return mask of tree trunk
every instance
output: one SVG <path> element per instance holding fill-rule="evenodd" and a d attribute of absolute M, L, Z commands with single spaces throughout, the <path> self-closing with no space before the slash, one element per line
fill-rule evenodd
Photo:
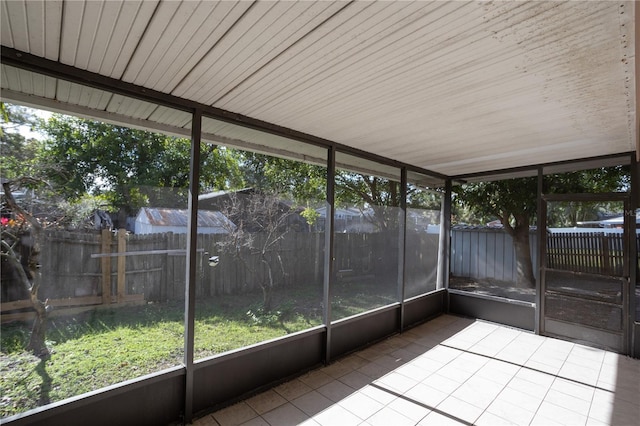
<path fill-rule="evenodd" d="M 23 266 L 27 280 L 25 283 L 28 287 L 32 306 L 36 314 L 33 325 L 29 343 L 29 347 L 36 356 L 43 358 L 50 354 L 45 342 L 47 319 L 48 314 L 47 310 L 48 300 L 44 302 L 39 300 L 38 293 L 40 285 L 39 259 L 40 251 L 40 233 L 37 229 L 33 236 L 23 236 L 21 245 L 25 250 L 23 252 Z"/>
<path fill-rule="evenodd" d="M 40 241 L 42 226 L 36 219 L 17 204 L 11 192 L 12 185 L 21 181 L 30 182 L 32 178 L 23 178 L 14 182 L 6 181 L 2 184 L 7 205 L 15 214 L 24 218 L 31 226 L 31 230 L 22 233 L 19 237 L 19 245 L 20 255 L 16 254 L 10 244 L 3 240 L 2 245 L 7 251 L 7 255 L 18 273 L 24 287 L 29 293 L 31 304 L 36 313 L 28 347 L 37 356 L 44 358 L 48 356 L 49 352 L 45 342 L 47 311 L 47 301 L 43 302 L 38 299 L 38 293 L 40 282 L 39 262 L 40 248 Z"/>
<path fill-rule="evenodd" d="M 16 275 L 28 293 L 33 308 L 36 314 L 33 325 L 27 349 L 31 350 L 35 355 L 42 358 L 50 354 L 45 343 L 47 311 L 47 301 L 43 302 L 38 299 L 39 279 L 36 260 L 39 253 L 38 246 L 33 245 L 26 250 L 24 245 L 20 247 L 21 251 L 25 257 L 19 261 L 15 252 L 3 240 L 3 246 L 10 248 L 7 252 L 8 266 L 15 271 Z M 32 239 L 25 236 L 22 240 L 22 244 L 33 244 Z"/>
<path fill-rule="evenodd" d="M 535 278 L 533 270 L 529 240 L 529 228 L 528 227 L 517 228 L 512 236 L 515 250 L 516 260 L 516 287 L 521 288 L 535 288 Z"/>
<path fill-rule="evenodd" d="M 48 356 L 49 352 L 45 342 L 47 313 L 45 304 L 39 300 L 38 301 L 37 296 L 32 296 L 32 304 L 36 314 L 33 325 L 28 348 L 37 356 L 41 358 Z"/>
<path fill-rule="evenodd" d="M 266 258 L 265 254 L 263 252 L 261 261 L 266 265 L 268 274 L 268 278 L 267 282 L 261 285 L 263 293 L 263 312 L 270 312 L 272 308 L 272 299 L 273 279 L 272 270 L 271 266 Z"/>

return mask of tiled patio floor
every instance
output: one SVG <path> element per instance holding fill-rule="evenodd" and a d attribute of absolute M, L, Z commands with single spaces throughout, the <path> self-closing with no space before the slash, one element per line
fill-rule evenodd
<path fill-rule="evenodd" d="M 501 425 L 505 424 L 528 425 L 640 425 L 640 361 L 586 346 L 549 338 L 491 323 L 446 315 L 343 358 L 327 367 L 320 368 L 249 399 L 196 420 L 194 425 L 264 425 L 279 426 L 299 424 L 331 426 L 366 425 Z"/>

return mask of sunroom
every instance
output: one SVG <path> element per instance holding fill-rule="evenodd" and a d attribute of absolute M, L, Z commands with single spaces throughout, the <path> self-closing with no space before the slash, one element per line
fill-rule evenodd
<path fill-rule="evenodd" d="M 136 206 L 169 215 L 186 212 L 184 231 L 138 233 L 125 217 L 112 217 L 117 226 L 96 230 L 42 228 L 39 299 L 49 304 L 47 357 L 25 359 L 26 371 L 2 343 L 3 424 L 188 424 L 322 367 L 330 368 L 375 344 L 423 343 L 472 356 L 507 363 L 496 355 L 461 346 L 465 326 L 504 327 L 524 340 L 542 338 L 592 349 L 637 371 L 640 354 L 640 263 L 637 212 L 640 207 L 640 141 L 638 137 L 636 53 L 638 13 L 635 2 L 494 2 L 490 1 L 434 2 L 122 1 L 6 0 L 1 3 L 1 102 L 60 114 L 48 137 L 68 124 L 84 129 L 76 139 L 93 137 L 113 128 L 164 141 L 166 149 L 138 162 L 162 176 L 164 185 L 133 180 L 120 193 L 141 200 Z M 478 224 L 457 203 L 464 185 L 494 185 L 508 186 L 512 199 L 528 196 L 527 243 L 522 246 L 507 216 Z M 19 296 L 5 291 L 13 277 L 3 274 L 3 334 L 29 332 L 34 314 Z M 570 185 L 567 176 L 581 174 L 604 182 L 603 169 L 619 171 L 616 189 Z M 186 174 L 165 173 L 156 166 L 186 138 L 188 155 L 175 158 Z M 470 425 L 482 417 L 466 418 L 452 407 L 422 401 L 421 407 Z M 638 396 L 637 386 L 604 389 L 621 397 L 622 406 Z M 99 175 L 79 162 L 65 164 L 70 174 Z M 499 199 L 489 195 L 468 203 L 491 208 Z M 32 387 L 27 401 L 14 396 L 13 389 Z M 103 151 L 99 156 L 125 163 L 126 156 Z M 530 364 L 527 368 L 556 377 L 561 373 Z M 580 230 L 577 221 L 604 224 Z M 613 416 L 593 419 L 609 424 L 620 420 Z M 208 217 L 216 231 L 203 232 Z M 615 216 L 620 226 L 603 225 Z M 580 378 L 562 378 L 584 387 Z M 592 391 L 607 387 L 595 380 Z M 99 364 L 107 374 L 95 377 Z"/>

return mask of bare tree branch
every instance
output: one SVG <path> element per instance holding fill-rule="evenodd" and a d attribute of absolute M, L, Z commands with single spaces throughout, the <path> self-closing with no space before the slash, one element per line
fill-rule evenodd
<path fill-rule="evenodd" d="M 48 301 L 43 302 L 38 299 L 38 292 L 40 283 L 38 270 L 39 266 L 38 259 L 40 252 L 40 235 L 43 228 L 40 222 L 18 204 L 12 194 L 12 187 L 30 184 L 41 184 L 42 180 L 25 177 L 3 183 L 6 202 L 10 209 L 29 223 L 32 228 L 20 236 L 8 233 L 14 240 L 14 244 L 10 245 L 3 237 L 2 242 L 3 254 L 9 261 L 21 281 L 23 286 L 29 293 L 32 306 L 36 313 L 28 347 L 38 356 L 47 356 L 49 352 L 45 342 L 46 322 L 48 306 Z M 25 251 L 19 255 L 14 249 L 19 244 L 25 247 Z"/>
<path fill-rule="evenodd" d="M 221 249 L 231 252 L 256 279 L 260 268 L 252 268 L 246 256 L 259 256 L 259 261 L 266 270 L 266 279 L 259 280 L 259 284 L 263 292 L 263 308 L 266 312 L 271 310 L 271 298 L 276 279 L 274 275 L 274 270 L 284 270 L 278 247 L 278 243 L 285 237 L 289 230 L 289 221 L 293 214 L 293 210 L 282 202 L 275 194 L 255 193 L 245 197 L 240 197 L 236 194 L 230 194 L 222 212 L 236 225 L 228 224 L 224 227 L 228 237 L 222 242 L 218 244 Z"/>

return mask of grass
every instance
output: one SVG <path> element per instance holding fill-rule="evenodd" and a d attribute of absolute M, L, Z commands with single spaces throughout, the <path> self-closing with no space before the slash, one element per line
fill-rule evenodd
<path fill-rule="evenodd" d="M 99 309 L 73 316 L 51 318 L 48 323 L 46 342 L 52 353 L 47 359 L 41 359 L 24 350 L 30 331 L 30 323 L 3 324 L 0 339 L 0 417 L 8 416 L 170 367 L 182 364 L 184 339 L 183 330 L 184 301 L 164 303 L 150 303 L 139 306 Z M 313 327 L 322 323 L 322 288 L 290 288 L 274 292 L 274 309 L 268 313 L 261 310 L 261 293 L 230 295 L 197 301 L 194 340 L 196 360 Z M 332 306 L 334 318 L 342 318 L 393 302 L 394 288 L 384 289 L 371 283 L 354 282 L 336 285 Z"/>
<path fill-rule="evenodd" d="M 365 281 L 354 281 L 339 283 L 334 286 L 332 296 L 332 318 L 335 320 L 344 318 L 358 314 L 379 307 L 390 304 L 395 302 L 397 290 L 395 283 L 391 284 L 378 284 Z"/>

